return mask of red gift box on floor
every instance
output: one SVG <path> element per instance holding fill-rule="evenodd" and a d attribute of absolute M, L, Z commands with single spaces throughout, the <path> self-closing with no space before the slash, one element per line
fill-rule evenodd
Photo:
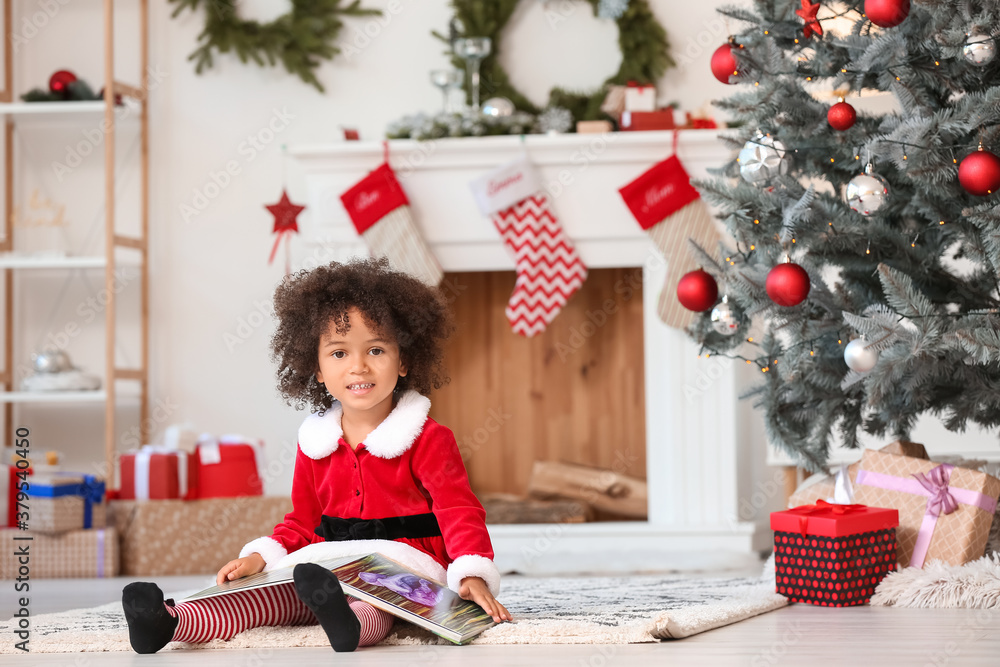
<path fill-rule="evenodd" d="M 263 495 L 262 477 L 259 466 L 262 461 L 262 445 L 260 441 L 237 435 L 225 435 L 217 439 L 210 436 L 203 436 L 199 439 L 190 470 L 190 491 L 186 499 L 199 499 Z"/>
<path fill-rule="evenodd" d="M 895 528 L 899 523 L 898 510 L 855 505 L 835 505 L 820 500 L 816 505 L 807 505 L 771 514 L 771 527 L 775 532 L 776 591 L 792 601 L 837 607 L 867 604 L 885 574 L 896 569 L 897 561 Z"/>
<path fill-rule="evenodd" d="M 120 458 L 121 485 L 117 497 L 121 499 L 179 499 L 187 496 L 190 463 L 187 453 L 181 450 L 161 446 L 145 445 L 137 451 L 123 454 Z"/>

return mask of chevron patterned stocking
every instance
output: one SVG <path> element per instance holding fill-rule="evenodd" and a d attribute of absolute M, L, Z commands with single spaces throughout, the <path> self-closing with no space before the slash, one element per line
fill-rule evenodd
<path fill-rule="evenodd" d="M 516 261 L 516 283 L 505 311 L 514 332 L 527 337 L 534 336 L 544 330 L 570 298 L 581 286 L 587 275 L 587 269 L 579 257 L 571 240 L 567 237 L 552 211 L 546 196 L 540 191 L 504 209 L 494 212 L 490 217 Z"/>

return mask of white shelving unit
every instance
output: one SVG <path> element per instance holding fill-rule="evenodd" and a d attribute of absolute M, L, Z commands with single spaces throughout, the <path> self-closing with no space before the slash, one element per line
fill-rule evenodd
<path fill-rule="evenodd" d="M 4 334 L 3 369 L 0 373 L 0 395 L 8 439 L 13 438 L 14 406 L 21 404 L 44 403 L 78 403 L 104 406 L 105 471 L 109 488 L 115 488 L 116 428 L 116 405 L 119 398 L 134 393 L 139 399 L 141 441 L 147 440 L 148 408 L 148 316 L 149 308 L 148 267 L 149 193 L 148 108 L 146 93 L 149 89 L 148 34 L 149 0 L 138 0 L 138 61 L 141 80 L 134 86 L 115 80 L 114 45 L 115 21 L 114 0 L 102 0 L 104 80 L 104 100 L 69 102 L 19 102 L 15 92 L 13 35 L 16 22 L 12 0 L 4 0 L 4 87 L 0 94 L 0 116 L 3 120 L 5 140 L 4 184 L 5 200 L 3 236 L 0 240 L 0 270 L 3 276 L 2 307 Z M 96 120 L 101 123 L 104 155 L 104 252 L 98 256 L 18 255 L 13 223 L 15 194 L 14 133 L 16 124 L 49 124 L 92 127 Z M 14 343 L 19 333 L 15 324 L 14 301 L 18 292 L 19 275 L 26 271 L 70 271 L 103 270 L 106 296 L 104 311 L 105 370 L 103 389 L 95 391 L 21 392 L 14 385 Z M 119 235 L 116 225 L 115 189 L 116 133 L 119 122 L 138 122 L 141 152 L 139 160 L 139 231 L 137 236 Z M 135 368 L 121 368 L 116 365 L 117 309 L 116 270 L 123 265 L 138 267 L 140 296 L 140 360 Z M 137 392 L 120 393 L 116 387 L 120 380 L 138 388 Z M 115 255 L 119 249 L 130 255 L 129 261 L 121 262 Z M 18 3 L 19 12 L 32 12 L 31 6 Z M 118 96 L 125 98 L 125 108 L 115 104 Z"/>

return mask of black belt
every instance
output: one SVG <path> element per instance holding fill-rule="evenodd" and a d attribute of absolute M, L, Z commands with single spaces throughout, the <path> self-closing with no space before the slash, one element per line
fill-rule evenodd
<path fill-rule="evenodd" d="M 441 536 L 442 534 L 434 513 L 374 519 L 351 518 L 347 519 L 322 515 L 321 524 L 313 531 L 327 541 L 340 541 L 370 539 L 384 539 L 393 540 L 403 538 L 419 538 Z"/>

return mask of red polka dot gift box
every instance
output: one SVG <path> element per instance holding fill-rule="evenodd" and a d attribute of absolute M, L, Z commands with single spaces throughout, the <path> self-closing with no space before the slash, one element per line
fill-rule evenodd
<path fill-rule="evenodd" d="M 840 505 L 818 500 L 817 504 L 802 506 L 771 514 L 771 527 L 775 532 L 776 591 L 792 601 L 833 607 L 854 606 L 868 603 L 876 588 L 886 574 L 897 569 L 896 530 L 899 523 L 898 511 L 861 505 Z"/>

